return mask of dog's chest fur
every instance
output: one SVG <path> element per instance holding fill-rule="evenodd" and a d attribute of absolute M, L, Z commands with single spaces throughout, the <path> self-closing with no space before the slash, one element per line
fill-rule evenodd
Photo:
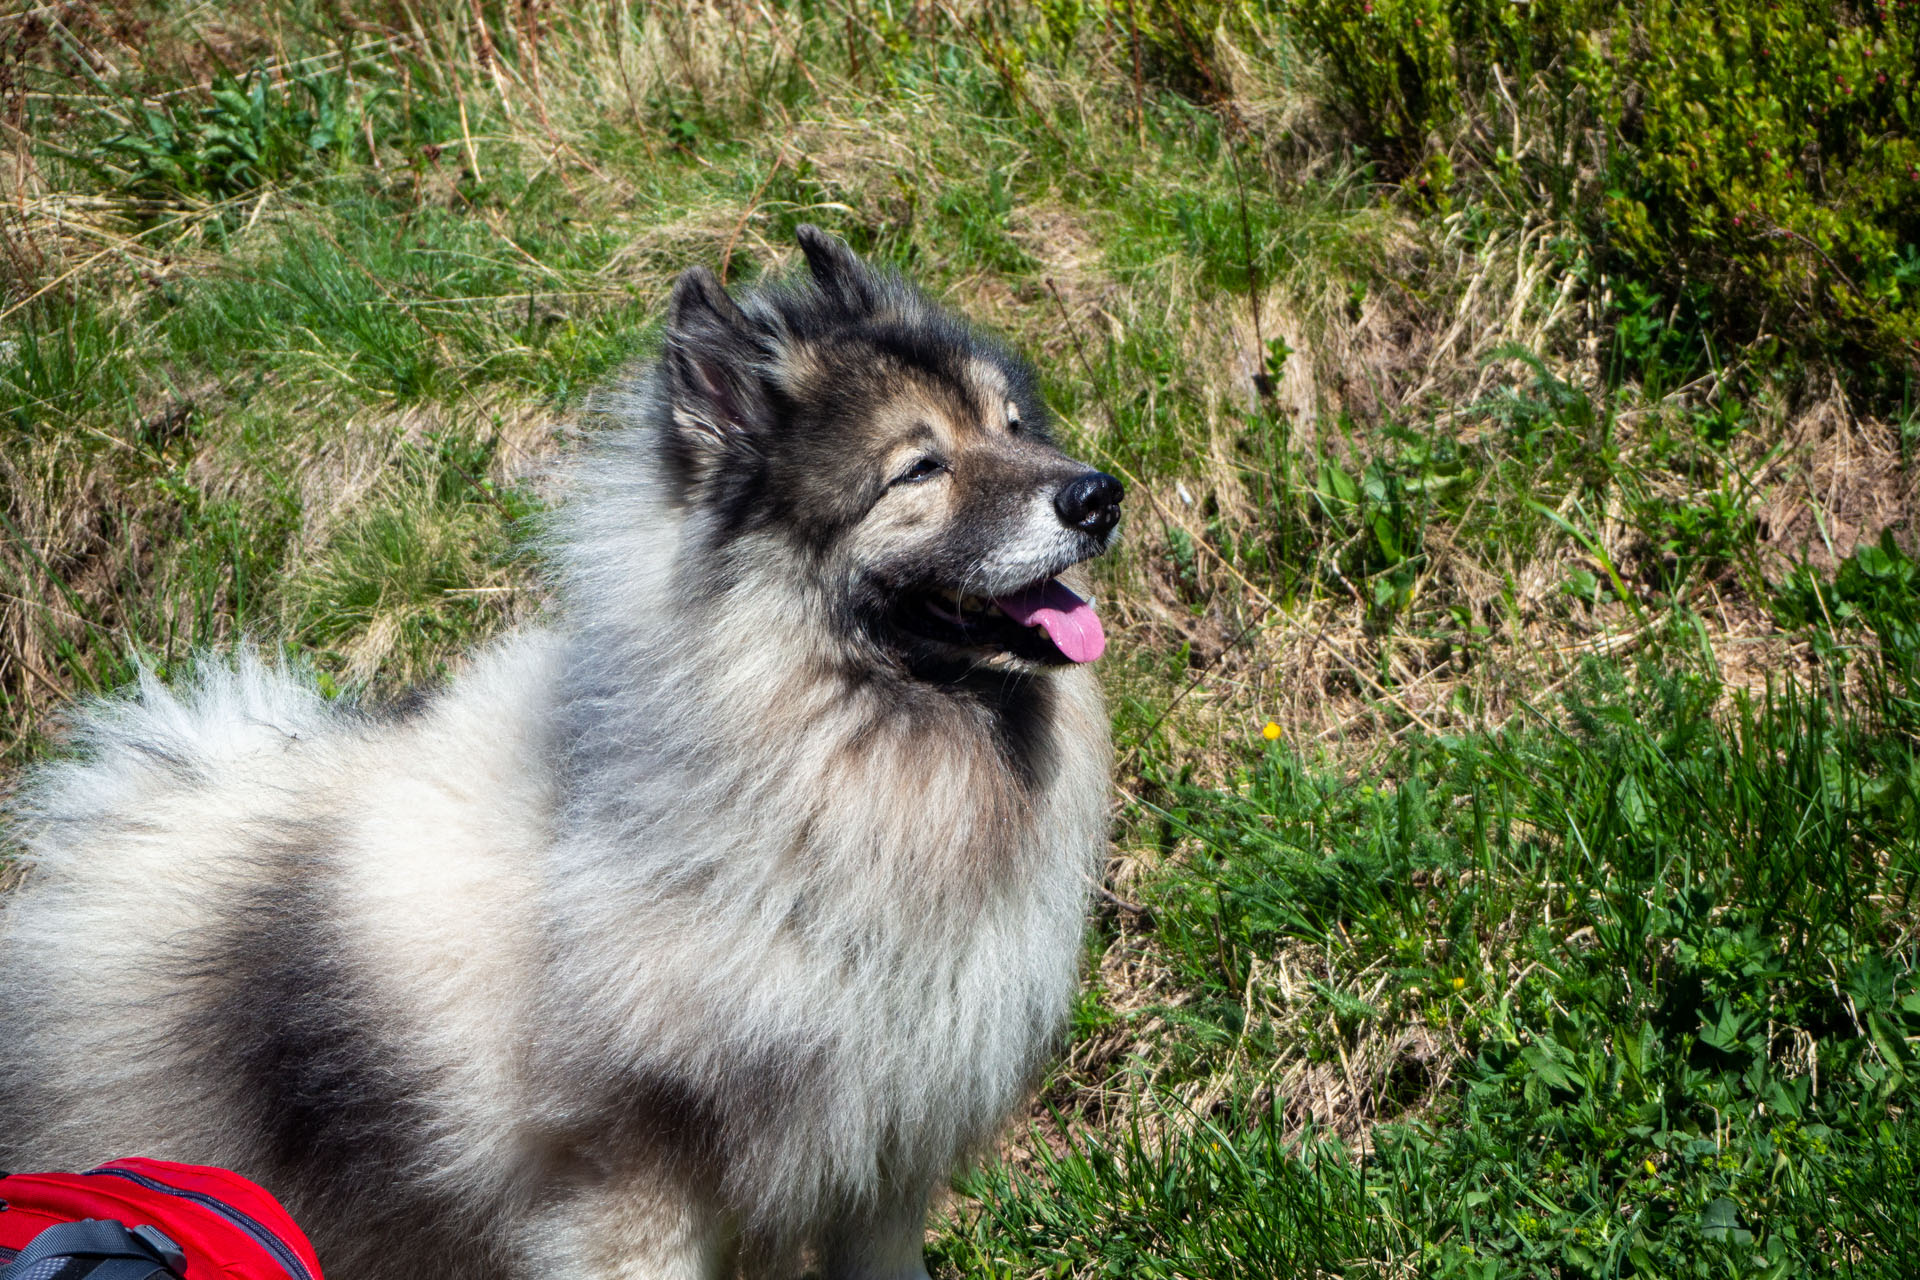
<path fill-rule="evenodd" d="M 578 1008 L 583 990 L 620 994 L 618 1018 L 598 1041 L 573 1040 L 568 1068 L 591 1070 L 621 1058 L 633 1079 L 668 1077 L 691 1097 L 711 1096 L 733 1160 L 723 1172 L 734 1196 L 762 1211 L 870 1187 L 894 1160 L 916 1168 L 948 1166 L 989 1137 L 1035 1074 L 1072 998 L 1086 895 L 1105 836 L 1105 722 L 1091 677 L 1079 671 L 958 697 L 945 693 L 912 701 L 881 684 L 802 676 L 749 681 L 732 672 L 726 686 L 700 700 L 704 725 L 646 696 L 631 698 L 600 732 L 630 743 L 649 721 L 656 733 L 641 772 L 586 785 L 555 849 L 553 899 L 568 965 L 556 990 L 558 1006 Z M 618 953 L 589 941 L 611 936 L 629 943 Z M 598 768 L 623 773 L 635 764 L 614 757 Z"/>
<path fill-rule="evenodd" d="M 546 1160 L 608 1162 L 650 1145 L 706 1178 L 746 1219 L 805 1221 L 840 1199 L 856 1200 L 899 1172 L 947 1168 L 989 1140 L 1037 1073 L 1072 1001 L 1086 898 L 1105 838 L 1105 719 L 1092 677 L 1076 670 L 964 697 L 914 702 L 878 683 L 823 680 L 803 669 L 674 671 L 629 655 L 618 679 L 579 646 L 610 644 L 608 637 L 528 637 L 488 660 L 410 732 L 429 759 L 464 737 L 470 753 L 456 777 L 392 780 L 383 823 L 404 823 L 416 855 L 407 863 L 367 858 L 346 871 L 363 971 L 378 978 L 409 1061 L 438 1061 L 441 1149 L 430 1162 L 456 1183 L 529 1167 L 509 1152 L 547 1151 Z M 547 705 L 545 741 L 482 746 L 468 735 Z M 393 827 L 355 843 L 392 848 Z M 542 831 L 533 856 L 522 835 Z"/>

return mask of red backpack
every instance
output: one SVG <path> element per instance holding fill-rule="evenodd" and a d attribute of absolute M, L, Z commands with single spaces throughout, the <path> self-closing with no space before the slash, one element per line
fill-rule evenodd
<path fill-rule="evenodd" d="M 0 1174 L 0 1280 L 160 1280 L 324 1280 L 309 1241 L 273 1197 L 257 1185 L 226 1170 L 130 1157 L 81 1173 Z"/>

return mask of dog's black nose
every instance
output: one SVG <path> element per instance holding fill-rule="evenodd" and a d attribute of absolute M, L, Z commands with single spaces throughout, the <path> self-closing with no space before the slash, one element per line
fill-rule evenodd
<path fill-rule="evenodd" d="M 1055 505 L 1059 517 L 1067 526 L 1097 535 L 1106 533 L 1117 523 L 1125 488 L 1117 478 L 1102 472 L 1088 471 L 1067 482 L 1056 494 Z"/>

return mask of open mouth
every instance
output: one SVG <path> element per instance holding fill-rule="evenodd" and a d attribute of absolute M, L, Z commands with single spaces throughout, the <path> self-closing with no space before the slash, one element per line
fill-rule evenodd
<path fill-rule="evenodd" d="M 1091 603 L 1053 578 L 1044 578 L 1011 594 L 995 597 L 980 597 L 949 590 L 937 590 L 907 601 L 905 623 L 923 637 L 958 647 L 994 649 L 1033 662 L 1049 665 L 1088 663 L 1101 656 L 1105 642 L 1101 622 Z"/>

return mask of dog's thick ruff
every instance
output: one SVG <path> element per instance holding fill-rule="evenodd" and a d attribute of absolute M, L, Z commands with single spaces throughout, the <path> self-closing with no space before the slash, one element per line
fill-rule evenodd
<path fill-rule="evenodd" d="M 1103 549 L 1110 518 L 1062 533 L 1048 496 L 1084 470 L 1051 448 L 1025 366 L 815 232 L 803 241 L 817 283 L 729 298 L 702 272 L 677 288 L 662 366 L 606 405 L 615 424 L 584 451 L 552 539 L 559 577 L 553 623 L 502 640 L 416 711 L 385 718 L 328 704 L 302 678 L 243 653 L 171 691 L 155 680 L 76 715 L 77 755 L 42 767 L 19 791 L 12 823 L 29 875 L 0 917 L 0 1167 L 84 1167 L 129 1152 L 236 1168 L 283 1197 L 338 1280 L 420 1280 L 423 1257 L 453 1276 L 644 1278 L 789 1273 L 809 1254 L 833 1277 L 917 1277 L 927 1197 L 1020 1103 L 1063 1022 L 1075 989 L 1086 895 L 1105 841 L 1108 751 L 1104 710 L 1087 667 L 969 648 L 972 616 L 916 613 L 923 591 L 1009 593 Z"/>

